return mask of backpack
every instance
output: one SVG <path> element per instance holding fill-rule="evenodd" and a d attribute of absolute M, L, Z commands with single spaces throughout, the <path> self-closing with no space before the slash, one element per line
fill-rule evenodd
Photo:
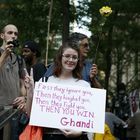
<path fill-rule="evenodd" d="M 114 130 L 113 135 L 121 140 L 124 140 L 126 137 L 127 128 L 124 128 L 122 124 L 116 125 L 114 123 Z"/>
<path fill-rule="evenodd" d="M 42 82 L 47 82 L 48 78 L 49 77 L 45 77 L 45 76 L 41 78 Z"/>
<path fill-rule="evenodd" d="M 23 75 L 23 61 L 24 61 L 22 57 L 18 55 L 17 54 L 17 59 L 19 71 L 19 76 L 22 77 Z"/>

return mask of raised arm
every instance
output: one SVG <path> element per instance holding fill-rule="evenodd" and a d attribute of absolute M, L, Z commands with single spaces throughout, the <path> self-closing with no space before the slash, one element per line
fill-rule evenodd
<path fill-rule="evenodd" d="M 90 70 L 90 74 L 91 86 L 97 88 L 102 88 L 102 87 L 97 78 L 98 70 L 97 65 L 95 64 L 93 64 Z"/>
<path fill-rule="evenodd" d="M 4 50 L 1 54 L 0 52 L 0 69 L 1 69 L 9 55 L 10 55 L 12 51 L 12 47 L 10 43 L 10 45 L 8 44 L 9 45 L 5 44 L 4 48 L 3 46 Z"/>
<path fill-rule="evenodd" d="M 30 76 L 29 75 L 26 69 L 25 70 L 25 78 L 24 82 L 26 90 L 27 96 L 26 107 L 26 111 L 29 116 L 30 116 L 32 103 L 34 89 L 34 85 L 33 74 L 33 70 L 31 67 Z"/>

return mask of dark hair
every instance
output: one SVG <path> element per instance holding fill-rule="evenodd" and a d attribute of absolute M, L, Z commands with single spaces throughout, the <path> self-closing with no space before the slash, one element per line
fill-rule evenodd
<path fill-rule="evenodd" d="M 76 32 L 75 32 L 71 34 L 69 38 L 71 40 L 77 44 L 79 46 L 80 45 L 80 41 L 81 41 L 86 38 L 88 39 L 88 37 L 84 34 Z"/>
<path fill-rule="evenodd" d="M 57 77 L 59 77 L 62 71 L 62 55 L 65 50 L 65 49 L 70 48 L 71 48 L 77 51 L 78 53 L 79 61 L 78 59 L 77 65 L 73 71 L 73 77 L 78 79 L 82 79 L 81 72 L 82 68 L 80 56 L 80 51 L 78 47 L 75 43 L 76 42 L 72 42 L 71 40 L 66 41 L 61 47 L 60 47 L 56 56 L 54 60 L 54 70 L 53 74 Z"/>

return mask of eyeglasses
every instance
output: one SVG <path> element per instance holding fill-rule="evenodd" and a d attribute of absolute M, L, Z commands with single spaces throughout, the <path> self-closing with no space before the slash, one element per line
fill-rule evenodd
<path fill-rule="evenodd" d="M 76 55 L 64 54 L 63 53 L 62 57 L 66 58 L 64 59 L 68 61 L 69 60 L 72 58 L 72 61 L 77 62 L 78 61 L 78 57 Z"/>

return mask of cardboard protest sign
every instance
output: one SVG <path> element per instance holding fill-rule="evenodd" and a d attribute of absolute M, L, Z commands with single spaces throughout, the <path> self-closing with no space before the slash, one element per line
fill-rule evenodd
<path fill-rule="evenodd" d="M 85 88 L 87 87 L 73 86 L 63 85 L 46 82 L 36 82 L 35 87 L 32 105 L 30 120 L 30 124 L 33 125 L 46 127 L 53 128 L 66 129 L 70 129 L 89 132 L 98 132 L 103 133 L 104 131 L 105 112 L 106 94 L 106 90 L 102 89 L 90 88 L 91 87 Z"/>

